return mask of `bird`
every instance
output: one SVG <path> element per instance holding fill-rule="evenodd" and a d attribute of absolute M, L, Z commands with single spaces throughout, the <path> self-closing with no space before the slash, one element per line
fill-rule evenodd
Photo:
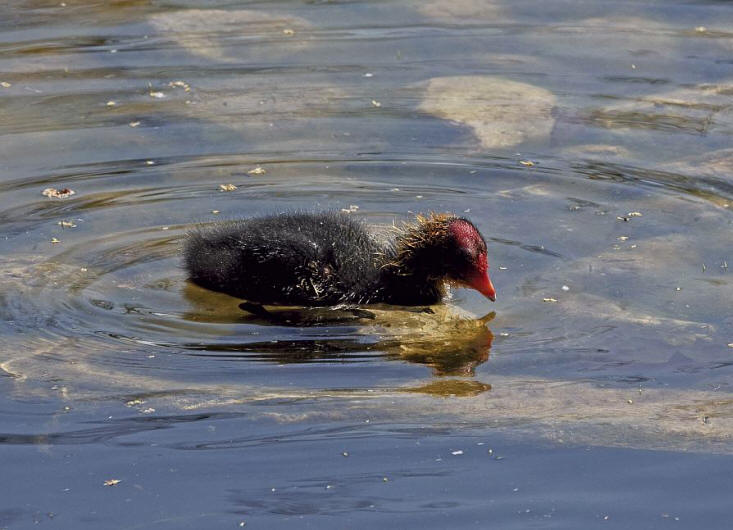
<path fill-rule="evenodd" d="M 183 250 L 183 261 L 190 281 L 202 287 L 262 305 L 305 306 L 322 306 L 384 304 L 408 306 L 437 304 L 445 297 L 449 285 L 475 289 L 492 301 L 496 301 L 496 292 L 490 278 L 486 242 L 476 226 L 468 219 L 445 213 L 418 214 L 414 220 L 391 228 L 389 238 L 381 238 L 361 220 L 347 213 L 327 211 L 284 213 L 222 222 L 196 228 L 188 233 Z"/>

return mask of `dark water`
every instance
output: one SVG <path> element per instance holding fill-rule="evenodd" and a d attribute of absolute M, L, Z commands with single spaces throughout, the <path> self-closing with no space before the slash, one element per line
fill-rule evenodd
<path fill-rule="evenodd" d="M 240 528 L 488 528 L 730 528 L 733 460 L 733 173 L 733 8 L 728 1 L 424 1 L 306 2 L 11 0 L 0 16 L 0 366 L 0 528 Z M 470 217 L 487 237 L 498 302 L 492 305 L 475 292 L 456 290 L 446 305 L 429 308 L 368 308 L 368 312 L 289 310 L 273 321 L 242 312 L 238 301 L 187 285 L 180 263 L 181 238 L 197 223 L 297 209 L 345 209 L 377 226 L 411 219 L 416 212 L 451 211 Z M 47 187 L 76 192 L 65 199 L 43 196 Z"/>

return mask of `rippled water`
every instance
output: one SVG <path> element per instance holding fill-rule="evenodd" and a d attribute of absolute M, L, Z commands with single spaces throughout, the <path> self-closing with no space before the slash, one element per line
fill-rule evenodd
<path fill-rule="evenodd" d="M 42 523 L 68 528 L 343 527 L 486 527 L 629 528 L 728 527 L 733 446 L 733 205 L 733 10 L 727 1 L 484 1 L 304 2 L 11 0 L 0 18 L 0 444 L 6 489 L 0 497 L 0 528 L 23 528 Z M 455 290 L 447 304 L 430 308 L 288 309 L 267 320 L 238 309 L 239 301 L 186 283 L 179 252 L 187 230 L 199 223 L 298 209 L 345 209 L 377 226 L 410 219 L 416 212 L 451 211 L 470 217 L 487 237 L 498 302 L 492 305 L 473 291 Z M 43 196 L 47 187 L 76 192 L 65 199 Z"/>

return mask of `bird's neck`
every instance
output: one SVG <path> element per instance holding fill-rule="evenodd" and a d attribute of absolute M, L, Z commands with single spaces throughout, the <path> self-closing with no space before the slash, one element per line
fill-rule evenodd
<path fill-rule="evenodd" d="M 426 222 L 420 222 L 416 225 L 410 226 L 397 236 L 391 249 L 386 255 L 380 271 L 380 283 L 385 289 L 392 304 L 431 304 L 439 302 L 445 293 L 444 276 L 442 269 L 443 258 L 440 244 L 443 236 L 433 225 Z"/>

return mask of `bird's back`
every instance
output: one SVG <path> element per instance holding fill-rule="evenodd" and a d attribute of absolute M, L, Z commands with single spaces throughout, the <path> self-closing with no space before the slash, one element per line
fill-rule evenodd
<path fill-rule="evenodd" d="M 346 214 L 328 212 L 324 213 L 292 213 L 223 223 L 208 229 L 201 229 L 190 234 L 185 247 L 184 258 L 190 279 L 201 286 L 259 303 L 291 305 L 329 305 L 345 302 L 359 303 L 367 301 L 369 289 L 378 274 L 380 248 L 361 222 Z"/>

